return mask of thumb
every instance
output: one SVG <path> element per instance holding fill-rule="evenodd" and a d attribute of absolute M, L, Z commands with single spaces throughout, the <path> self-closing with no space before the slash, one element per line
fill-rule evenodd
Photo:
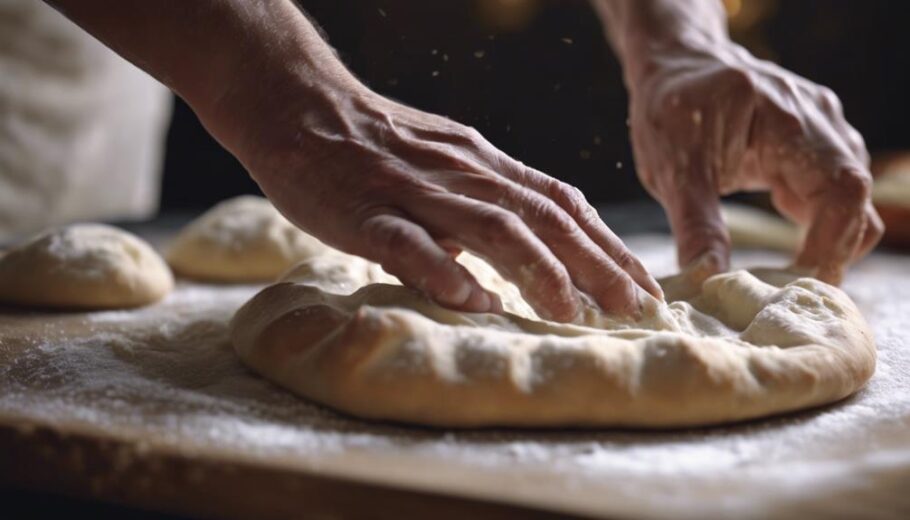
<path fill-rule="evenodd" d="M 680 268 L 699 271 L 704 278 L 729 269 L 730 239 L 728 231 L 721 214 L 719 197 L 708 175 L 694 172 L 686 177 L 679 177 L 671 193 L 666 193 L 664 204 L 677 246 L 677 255 Z"/>

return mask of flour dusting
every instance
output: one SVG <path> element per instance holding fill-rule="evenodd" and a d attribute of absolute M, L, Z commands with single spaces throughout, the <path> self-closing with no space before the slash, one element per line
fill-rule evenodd
<path fill-rule="evenodd" d="M 582 430 L 541 432 L 518 430 L 448 431 L 372 423 L 349 418 L 301 400 L 252 373 L 241 364 L 229 345 L 227 323 L 234 311 L 256 292 L 257 286 L 213 286 L 183 283 L 160 304 L 133 311 L 47 315 L 16 312 L 0 314 L 0 417 L 71 427 L 87 428 L 148 446 L 168 446 L 208 456 L 228 456 L 361 479 L 523 503 L 588 514 L 669 518 L 798 516 L 806 519 L 862 509 L 887 519 L 890 512 L 910 507 L 905 489 L 910 477 L 910 360 L 906 346 L 910 331 L 910 277 L 903 258 L 877 253 L 860 264 L 848 277 L 844 287 L 866 316 L 875 333 L 879 351 L 878 371 L 866 388 L 852 398 L 832 406 L 779 418 L 717 428 L 664 432 Z M 639 237 L 628 243 L 655 273 L 671 271 L 672 247 L 665 238 Z M 737 262 L 753 265 L 776 258 L 752 253 L 738 256 Z M 482 356 L 459 359 L 459 363 L 487 363 Z M 350 456 L 371 462 L 352 467 L 346 462 Z M 489 365 L 489 371 L 506 370 L 503 366 Z"/>

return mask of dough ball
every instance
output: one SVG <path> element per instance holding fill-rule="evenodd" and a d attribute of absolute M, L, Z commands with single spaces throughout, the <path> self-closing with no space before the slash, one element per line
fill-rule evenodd
<path fill-rule="evenodd" d="M 155 302 L 170 292 L 174 285 L 173 276 L 162 258 L 143 240 L 123 230 L 101 224 L 80 224 L 48 231 L 12 249 L 0 258 L 0 301 L 8 304 L 60 308 L 105 309 L 137 307 Z"/>
<path fill-rule="evenodd" d="M 886 228 L 882 239 L 882 243 L 889 246 L 899 248 L 910 248 L 910 154 L 899 154 L 873 160 L 872 169 L 875 176 L 872 195 L 873 203 L 880 215 Z"/>
<path fill-rule="evenodd" d="M 322 253 L 329 249 L 316 239 L 300 230 L 286 219 L 265 198 L 254 196 L 241 196 L 220 203 L 188 225 L 177 237 L 167 252 L 167 260 L 175 271 L 180 275 L 203 281 L 236 283 L 272 281 L 300 261 Z"/>

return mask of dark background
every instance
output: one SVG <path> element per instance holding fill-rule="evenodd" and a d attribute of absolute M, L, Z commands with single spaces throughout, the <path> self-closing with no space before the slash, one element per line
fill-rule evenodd
<path fill-rule="evenodd" d="M 584 0 L 300 0 L 300 4 L 322 28 L 347 65 L 374 90 L 427 111 L 436 112 L 477 128 L 494 144 L 524 162 L 580 187 L 594 203 L 608 203 L 646 197 L 635 177 L 626 126 L 626 99 L 620 69 L 605 40 L 600 22 Z M 864 135 L 871 151 L 910 148 L 908 97 L 910 76 L 907 36 L 907 3 L 899 0 L 727 0 L 732 36 L 755 53 L 835 90 L 844 102 L 847 117 Z M 241 166 L 206 134 L 190 110 L 178 100 L 168 140 L 162 199 L 163 209 L 199 209 L 238 193 L 258 191 Z"/>

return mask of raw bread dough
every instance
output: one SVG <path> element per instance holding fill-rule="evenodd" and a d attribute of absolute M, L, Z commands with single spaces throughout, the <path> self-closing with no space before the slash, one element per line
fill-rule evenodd
<path fill-rule="evenodd" d="M 106 309 L 137 307 L 155 302 L 170 292 L 174 284 L 172 274 L 163 260 L 146 242 L 123 230 L 100 224 L 80 224 L 48 231 L 12 249 L 0 258 L 0 302 L 9 304 L 61 308 L 83 308 Z"/>
<path fill-rule="evenodd" d="M 910 157 L 903 155 L 885 164 L 884 168 L 880 169 L 874 181 L 872 195 L 873 203 L 885 225 L 885 231 L 882 239 L 882 243 L 889 246 L 901 248 L 910 248 Z"/>
<path fill-rule="evenodd" d="M 179 234 L 169 249 L 166 256 L 173 269 L 180 275 L 196 279 L 217 282 L 250 282 L 273 281 L 299 261 L 324 252 L 328 249 L 321 242 L 301 231 L 281 215 L 266 199 L 256 196 L 240 196 L 220 203 L 191 223 Z"/>
<path fill-rule="evenodd" d="M 739 271 L 718 275 L 699 283 L 683 275 L 662 282 L 670 300 L 686 294 L 689 298 L 668 304 L 650 299 L 643 320 L 633 323 L 589 313 L 586 326 L 540 321 L 512 286 L 481 260 L 464 253 L 459 259 L 485 287 L 501 294 L 507 315 L 461 313 L 439 307 L 410 289 L 390 283 L 393 279 L 369 262 L 335 252 L 306 261 L 281 282 L 265 289 L 238 311 L 232 322 L 232 342 L 240 358 L 260 374 L 302 396 L 361 417 L 454 427 L 507 426 L 561 427 L 592 426 L 679 427 L 749 419 L 833 402 L 852 394 L 873 375 L 876 351 L 871 333 L 852 301 L 838 289 L 815 280 L 773 270 Z"/>
<path fill-rule="evenodd" d="M 724 203 L 721 208 L 722 215 L 727 226 L 733 246 L 741 248 L 759 248 L 776 250 L 793 253 L 799 249 L 806 231 L 783 219 L 760 209 L 740 204 L 732 204 Z"/>
<path fill-rule="evenodd" d="M 910 209 L 910 158 L 897 163 L 889 170 L 884 171 L 880 176 L 876 178 L 873 184 L 872 198 L 875 206 L 892 206 Z"/>

